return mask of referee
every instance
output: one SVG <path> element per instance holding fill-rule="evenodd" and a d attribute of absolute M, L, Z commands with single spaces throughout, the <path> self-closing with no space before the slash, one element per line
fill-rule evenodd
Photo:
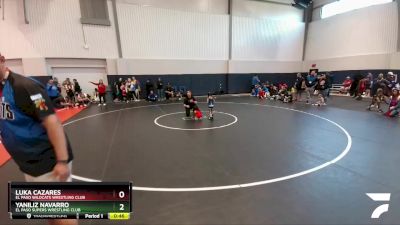
<path fill-rule="evenodd" d="M 0 54 L 0 131 L 2 142 L 7 150 L 24 174 L 27 182 L 71 182 L 71 164 L 73 157 L 71 148 L 60 122 L 55 114 L 52 104 L 43 86 L 30 79 L 12 72 L 5 65 L 5 57 Z M 49 224 L 77 224 L 77 220 L 49 220 Z"/>

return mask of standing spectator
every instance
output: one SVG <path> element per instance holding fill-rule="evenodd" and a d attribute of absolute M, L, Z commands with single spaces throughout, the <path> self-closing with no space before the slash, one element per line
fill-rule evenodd
<path fill-rule="evenodd" d="M 313 70 L 307 75 L 306 80 L 306 93 L 307 97 L 306 104 L 310 104 L 312 99 L 311 99 L 317 83 L 317 78 L 315 70 Z"/>
<path fill-rule="evenodd" d="M 132 77 L 132 81 L 135 87 L 134 86 L 135 90 L 135 95 L 136 99 L 135 101 L 139 102 L 140 100 L 140 94 L 141 90 L 140 85 L 139 79 L 138 81 L 135 77 Z"/>
<path fill-rule="evenodd" d="M 261 82 L 258 76 L 256 75 L 255 74 L 252 78 L 252 87 L 250 88 L 254 89 L 257 84 L 258 86 Z"/>
<path fill-rule="evenodd" d="M 82 90 L 77 80 L 75 79 L 73 79 L 73 82 L 75 95 L 78 95 L 82 93 Z"/>
<path fill-rule="evenodd" d="M 328 95 L 329 91 L 329 83 L 327 79 L 326 74 L 322 74 L 318 79 L 318 81 L 315 89 L 318 90 L 319 94 L 319 98 L 321 98 L 321 95 L 324 100 L 322 103 L 324 105 L 326 105 Z"/>
<path fill-rule="evenodd" d="M 95 85 L 97 85 L 97 89 L 99 97 L 99 102 L 98 106 L 102 106 L 100 105 L 106 106 L 106 97 L 105 99 L 106 93 L 106 85 L 104 84 L 102 79 L 100 79 L 98 83 L 90 82 L 91 83 Z"/>
<path fill-rule="evenodd" d="M 56 84 L 55 84 L 53 79 L 50 79 L 46 85 L 46 90 L 49 97 L 52 102 L 54 102 L 54 100 L 60 97 L 59 89 L 58 88 Z"/>
<path fill-rule="evenodd" d="M 366 85 L 365 96 L 370 97 L 368 96 L 372 97 L 371 94 L 371 92 L 373 84 L 373 77 L 372 73 L 369 72 L 366 77 Z"/>
<path fill-rule="evenodd" d="M 70 80 L 70 78 L 65 78 L 67 79 L 63 82 L 63 86 L 64 88 L 69 101 L 70 101 L 69 103 L 73 105 L 75 104 L 75 93 L 73 84 Z"/>
<path fill-rule="evenodd" d="M 296 91 L 296 95 L 294 97 L 294 101 L 301 101 L 302 95 L 306 88 L 305 80 L 300 72 L 299 74 L 298 72 L 297 77 L 294 86 Z"/>
<path fill-rule="evenodd" d="M 60 122 L 55 114 L 54 109 L 46 92 L 42 86 L 30 79 L 10 71 L 5 65 L 5 58 L 0 55 L 0 96 L 3 106 L 7 111 L 0 118 L 0 130 L 2 138 L 2 142 L 8 152 L 17 164 L 19 168 L 23 173 L 27 182 L 72 182 L 71 171 L 73 157 L 71 145 L 70 145 Z M 49 224 L 77 224 L 77 220 L 51 220 Z"/>
<path fill-rule="evenodd" d="M 358 93 L 359 85 L 360 81 L 364 78 L 362 74 L 359 72 L 357 72 L 353 77 L 353 81 L 351 85 L 349 90 L 350 96 L 352 96 L 354 98 L 358 97 Z"/>
<path fill-rule="evenodd" d="M 159 100 L 162 100 L 164 98 L 163 95 L 164 94 L 163 87 L 163 83 L 161 78 L 159 77 L 157 81 L 157 94 L 159 98 Z"/>
<path fill-rule="evenodd" d="M 146 87 L 145 85 L 146 89 L 146 99 L 149 95 L 151 90 L 153 90 L 154 86 L 152 82 L 148 79 L 146 82 Z"/>
<path fill-rule="evenodd" d="M 385 79 L 383 74 L 381 73 L 380 73 L 377 78 L 373 83 L 373 87 L 371 91 L 371 95 L 374 96 L 379 88 L 382 88 L 383 92 L 384 95 L 389 96 L 388 92 L 389 92 L 388 88 L 389 82 Z"/>

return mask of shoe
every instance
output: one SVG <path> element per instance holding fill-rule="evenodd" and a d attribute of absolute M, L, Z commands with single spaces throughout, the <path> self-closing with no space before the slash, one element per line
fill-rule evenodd
<path fill-rule="evenodd" d="M 102 104 L 98 104 L 99 108 Z"/>
<path fill-rule="evenodd" d="M 379 109 L 378 111 L 379 113 L 383 113 L 383 110 Z"/>
<path fill-rule="evenodd" d="M 103 106 L 106 106 L 106 103 L 104 103 Z"/>
<path fill-rule="evenodd" d="M 370 106 L 366 108 L 366 110 L 371 111 L 371 106 Z"/>

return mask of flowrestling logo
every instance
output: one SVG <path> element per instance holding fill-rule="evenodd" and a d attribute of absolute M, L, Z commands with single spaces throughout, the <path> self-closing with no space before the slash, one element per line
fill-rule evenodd
<path fill-rule="evenodd" d="M 384 213 L 389 211 L 389 205 L 391 194 L 389 193 L 366 193 L 367 196 L 373 200 L 373 201 L 378 202 L 386 203 L 379 206 L 372 212 L 371 218 L 374 219 L 378 219 Z"/>

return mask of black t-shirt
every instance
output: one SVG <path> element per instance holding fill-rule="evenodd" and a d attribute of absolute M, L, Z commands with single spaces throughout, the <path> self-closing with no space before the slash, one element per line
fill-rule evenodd
<path fill-rule="evenodd" d="M 197 100 L 192 96 L 191 98 L 185 97 L 184 101 L 184 105 L 188 105 L 191 107 L 189 108 L 194 108 L 195 104 L 196 105 L 195 101 Z M 190 101 L 191 99 L 192 101 L 192 102 Z"/>
<path fill-rule="evenodd" d="M 157 81 L 157 89 L 163 89 L 163 82 L 161 81 Z"/>
<path fill-rule="evenodd" d="M 51 101 L 48 96 L 44 87 L 37 82 L 31 79 L 11 72 L 8 77 L 0 93 L 1 98 L 0 103 L 1 109 L 8 112 L 6 117 L 0 116 L 0 129 L 3 144 L 7 150 L 23 172 L 32 176 L 38 176 L 52 171 L 56 163 L 56 158 L 54 150 L 49 138 L 46 130 L 42 124 L 43 120 L 48 116 L 54 114 L 54 110 Z M 72 151 L 68 139 L 67 140 L 68 158 L 70 162 L 73 158 Z"/>

